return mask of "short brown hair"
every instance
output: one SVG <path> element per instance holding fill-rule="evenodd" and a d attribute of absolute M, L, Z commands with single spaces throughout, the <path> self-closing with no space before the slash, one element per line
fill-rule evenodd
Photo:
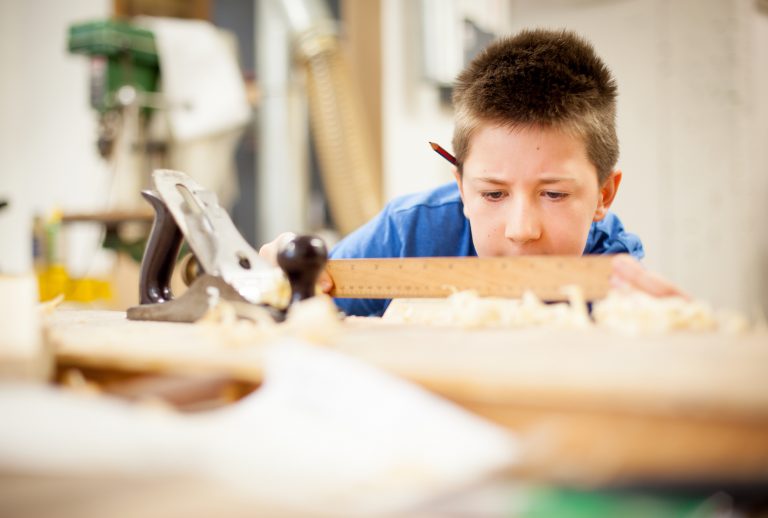
<path fill-rule="evenodd" d="M 588 157 L 595 166 L 600 185 L 606 180 L 618 160 L 618 140 L 615 127 L 617 86 L 611 72 L 597 55 L 591 44 L 570 31 L 553 31 L 538 29 L 523 31 L 512 37 L 501 38 L 492 43 L 474 59 L 458 76 L 453 91 L 455 118 L 453 145 L 459 173 L 469 152 L 470 140 L 481 123 L 490 123 L 513 128 L 533 127 L 558 128 L 571 132 L 584 139 Z"/>

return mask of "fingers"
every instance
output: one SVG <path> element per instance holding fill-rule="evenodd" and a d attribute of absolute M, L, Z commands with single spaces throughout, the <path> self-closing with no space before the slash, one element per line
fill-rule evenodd
<path fill-rule="evenodd" d="M 668 297 L 677 296 L 685 298 L 690 298 L 679 287 L 667 280 L 657 273 L 646 270 L 640 262 L 628 255 L 619 255 L 614 258 L 613 263 L 613 275 L 611 279 L 612 286 L 617 288 L 630 287 L 639 290 L 656 297 Z"/>
<path fill-rule="evenodd" d="M 330 275 L 327 270 L 323 270 L 318 277 L 317 283 L 320 287 L 323 293 L 329 293 L 333 288 L 333 281 Z"/>
<path fill-rule="evenodd" d="M 273 240 L 263 245 L 259 250 L 259 255 L 268 261 L 273 265 L 277 266 L 277 255 L 282 245 L 297 235 L 288 231 L 280 234 Z"/>

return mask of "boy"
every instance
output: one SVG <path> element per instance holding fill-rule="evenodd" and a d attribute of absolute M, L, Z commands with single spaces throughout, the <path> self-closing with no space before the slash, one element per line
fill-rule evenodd
<path fill-rule="evenodd" d="M 657 296 L 681 294 L 676 287 L 642 268 L 637 261 L 645 255 L 638 236 L 625 232 L 620 219 L 608 211 L 621 183 L 622 173 L 614 168 L 618 158 L 618 142 L 615 129 L 616 83 L 590 44 L 569 31 L 531 30 L 494 42 L 472 61 L 458 77 L 453 94 L 455 124 L 453 140 L 456 162 L 455 181 L 427 192 L 401 197 L 390 202 L 378 216 L 340 242 L 331 252 L 330 258 L 458 256 L 480 256 L 620 254 L 614 263 L 614 285 L 629 285 Z M 389 300 L 337 299 L 338 306 L 348 315 L 382 315 Z M 260 250 L 264 256 L 274 256 L 277 239 Z M 324 290 L 330 291 L 330 278 L 326 275 L 320 280 Z"/>

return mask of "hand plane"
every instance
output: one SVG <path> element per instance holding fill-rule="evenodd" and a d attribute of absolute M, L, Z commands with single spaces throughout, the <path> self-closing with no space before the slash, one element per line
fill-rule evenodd
<path fill-rule="evenodd" d="M 291 285 L 290 304 L 315 295 L 315 281 L 327 261 L 327 248 L 320 238 L 309 236 L 296 237 L 283 246 L 278 255 L 279 269 L 259 256 L 241 235 L 225 210 L 219 205 L 215 194 L 203 188 L 184 173 L 171 170 L 156 170 L 153 174 L 154 190 L 143 191 L 142 195 L 151 205 L 156 214 L 141 264 L 139 289 L 140 305 L 128 309 L 127 315 L 130 320 L 154 320 L 178 322 L 195 322 L 209 309 L 209 300 L 213 297 L 234 302 L 242 302 L 263 305 L 278 322 L 284 318 L 286 310 L 266 303 L 269 293 L 284 274 Z M 171 292 L 170 283 L 183 240 L 187 242 L 200 271 L 185 293 L 176 299 Z"/>

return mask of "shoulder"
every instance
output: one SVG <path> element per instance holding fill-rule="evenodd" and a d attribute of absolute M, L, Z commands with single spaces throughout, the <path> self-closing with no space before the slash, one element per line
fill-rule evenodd
<path fill-rule="evenodd" d="M 388 215 L 394 227 L 398 229 L 403 235 L 405 240 L 412 238 L 433 240 L 435 231 L 439 228 L 444 236 L 453 236 L 461 234 L 465 226 L 469 226 L 463 212 L 463 205 L 457 185 L 452 182 L 427 191 L 404 196 L 394 199 L 388 206 Z"/>
<path fill-rule="evenodd" d="M 392 214 L 399 214 L 417 211 L 435 209 L 454 208 L 461 205 L 461 200 L 458 188 L 455 182 L 451 182 L 429 190 L 397 197 L 386 206 Z"/>
<path fill-rule="evenodd" d="M 400 255 L 407 257 L 446 256 L 460 256 L 475 255 L 471 237 L 471 229 L 463 211 L 463 206 L 457 185 L 451 182 L 431 190 L 402 197 L 392 201 L 390 208 L 390 218 L 393 227 L 399 233 L 402 246 Z"/>
<path fill-rule="evenodd" d="M 474 255 L 469 224 L 463 214 L 463 207 L 456 183 L 449 183 L 430 190 L 398 197 L 393 200 L 373 219 L 341 241 L 331 253 L 331 258 L 376 257 L 455 256 Z"/>
<path fill-rule="evenodd" d="M 611 254 L 628 253 L 638 259 L 642 259 L 645 255 L 643 246 L 639 237 L 635 234 L 626 231 L 623 224 L 617 215 L 609 211 L 601 221 L 593 222 L 590 231 L 585 249 L 583 254 Z"/>

